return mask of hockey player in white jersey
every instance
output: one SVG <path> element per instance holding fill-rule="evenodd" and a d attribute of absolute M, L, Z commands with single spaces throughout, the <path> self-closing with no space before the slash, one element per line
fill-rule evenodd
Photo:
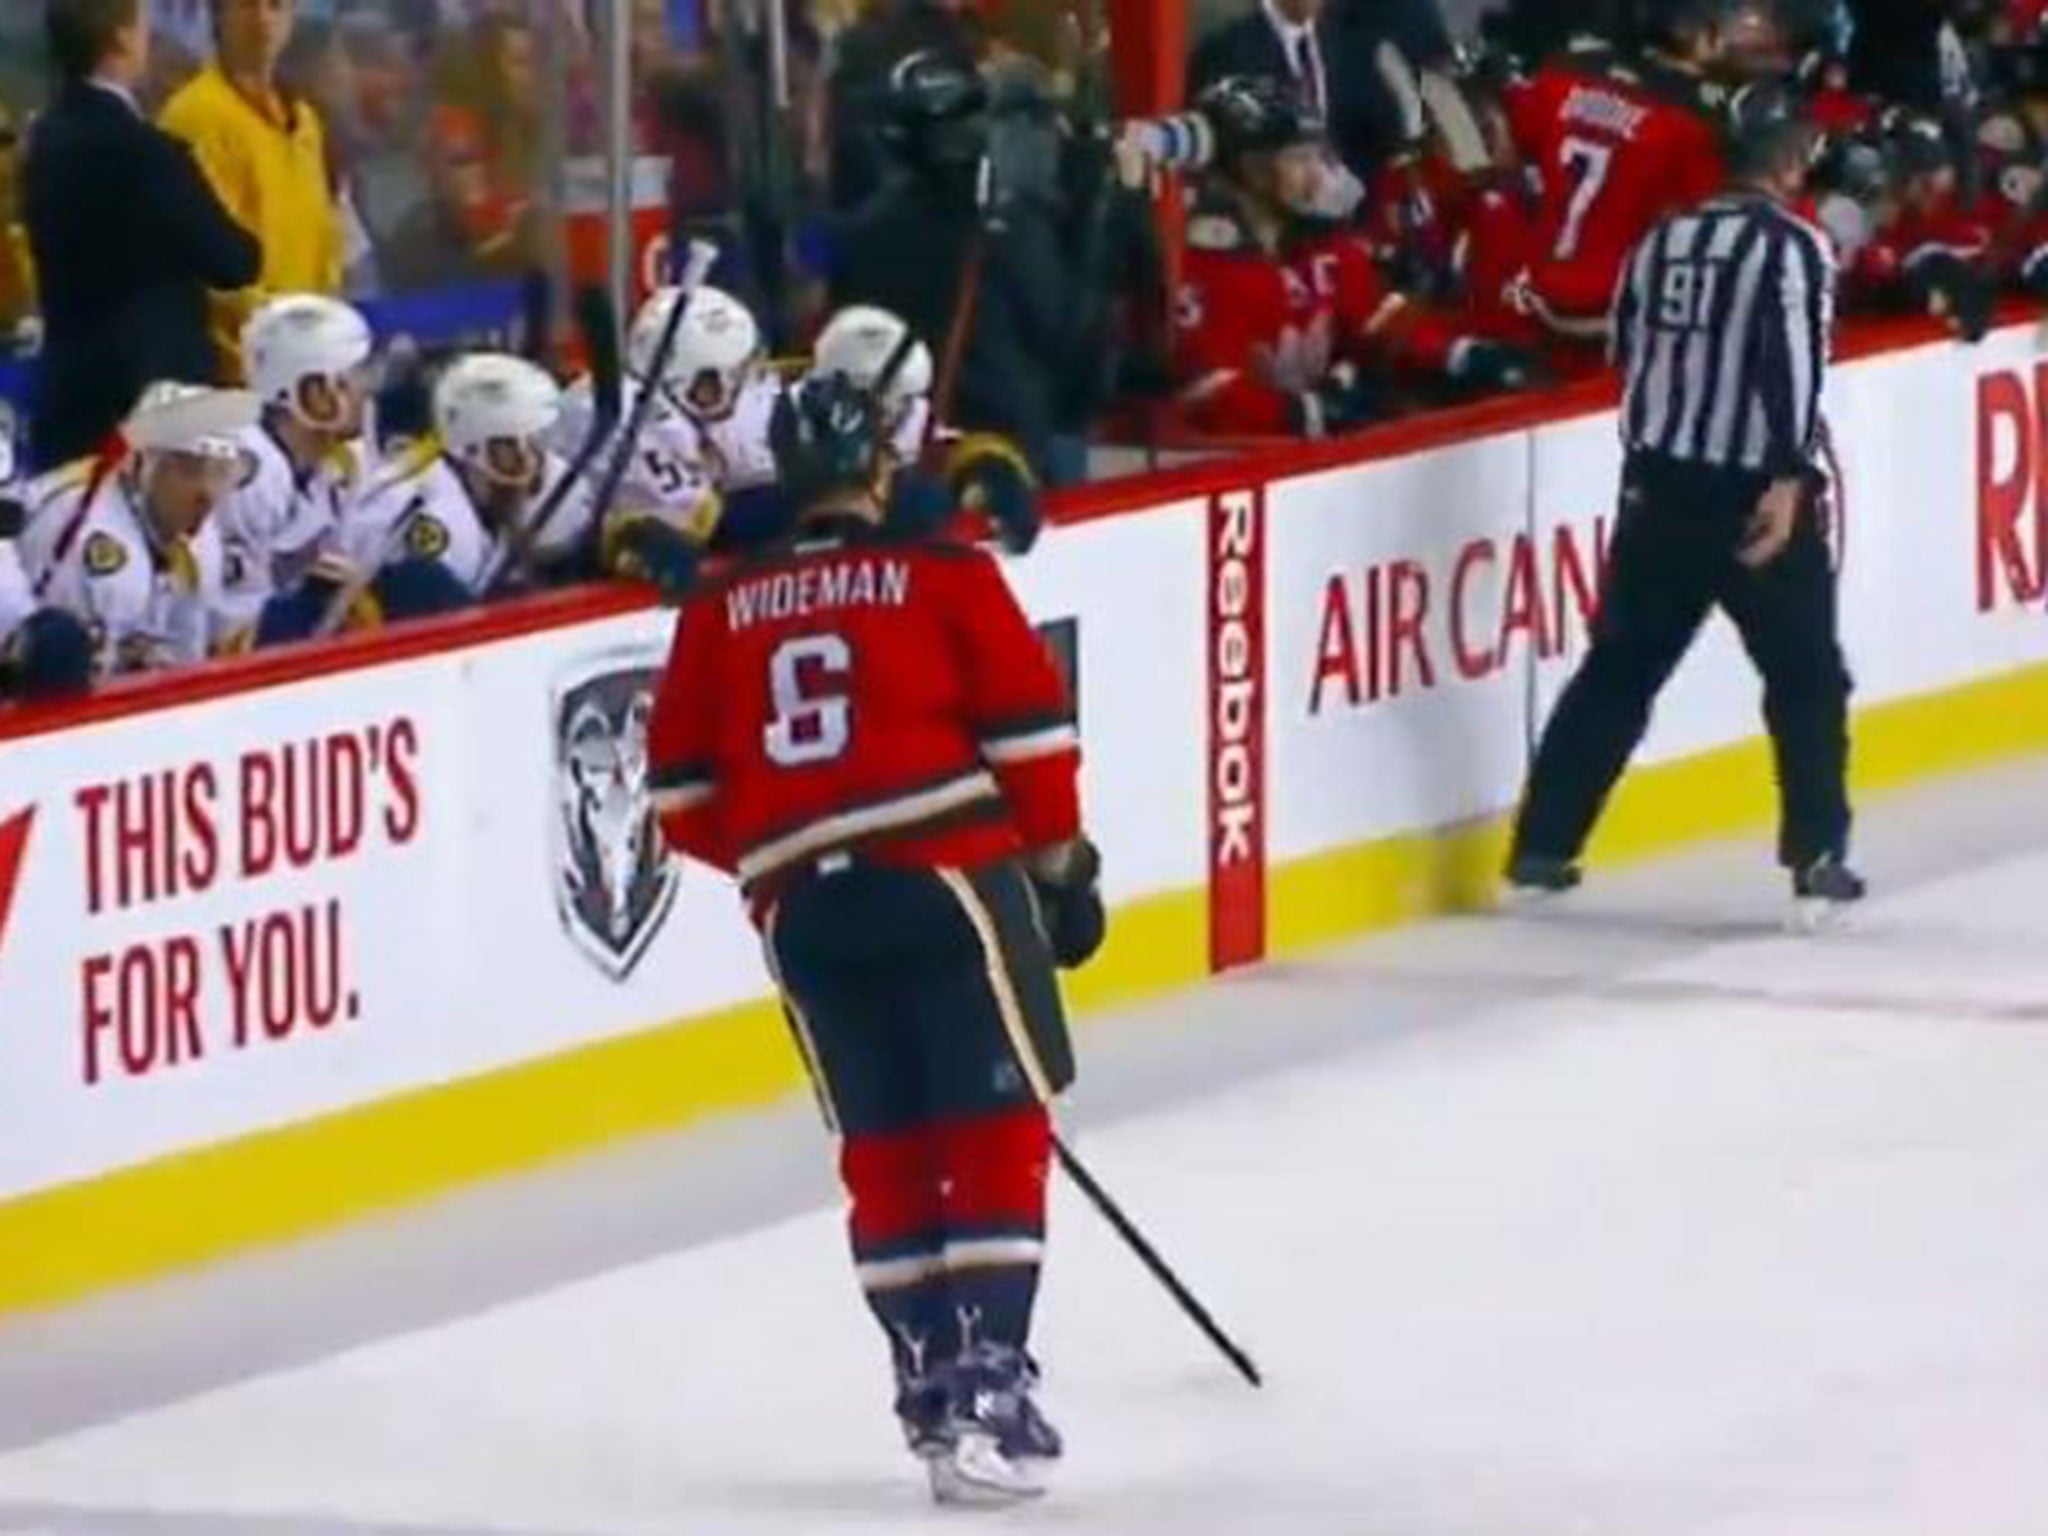
<path fill-rule="evenodd" d="M 241 473 L 243 452 L 238 435 L 258 419 L 254 394 L 161 382 L 150 387 L 119 433 L 121 451 L 57 469 L 31 485 L 20 553 L 36 601 L 66 610 L 87 627 L 97 673 L 103 676 L 189 665 L 207 658 L 231 627 L 224 601 L 222 544 L 212 516 Z"/>
<path fill-rule="evenodd" d="M 922 340 L 911 340 L 908 324 L 891 310 L 857 304 L 838 311 L 820 332 L 814 350 L 813 373 L 841 375 L 866 391 L 880 390 L 892 457 L 899 471 L 891 517 L 899 526 L 934 528 L 963 510 L 988 518 L 1005 549 L 1021 555 L 1036 545 L 1044 515 L 1036 480 L 1018 447 L 995 433 L 956 434 L 933 419 L 935 374 L 932 353 Z"/>
<path fill-rule="evenodd" d="M 851 305 L 835 313 L 817 336 L 811 372 L 820 375 L 839 375 L 870 393 L 884 385 L 884 375 L 911 334 L 906 322 L 889 310 L 867 305 Z M 898 467 L 915 465 L 922 459 L 932 430 L 930 393 L 934 382 L 934 362 L 929 347 L 921 340 L 911 340 L 882 393 L 881 402 L 889 447 Z"/>
<path fill-rule="evenodd" d="M 702 285 L 690 295 L 665 364 L 659 356 L 661 340 L 682 290 L 661 288 L 641 307 L 627 334 L 624 414 L 630 415 L 642 393 L 652 390 L 644 427 L 622 481 L 622 501 L 664 515 L 683 527 L 701 521 L 706 491 L 725 497 L 773 485 L 776 475 L 767 433 L 781 385 L 765 364 L 758 324 L 746 306 L 724 290 Z M 587 376 L 571 385 L 553 445 L 565 455 L 585 436 L 595 411 L 593 385 Z"/>
<path fill-rule="evenodd" d="M 441 562 L 473 599 L 480 600 L 582 573 L 591 545 L 592 487 L 565 483 L 568 464 L 548 447 L 562 414 L 562 390 L 544 370 L 516 356 L 482 352 L 461 358 L 437 381 L 433 398 L 435 438 L 401 460 L 382 467 L 347 514 L 342 551 L 357 570 L 370 573 L 409 559 Z"/>
<path fill-rule="evenodd" d="M 24 487 L 19 483 L 17 454 L 11 434 L 0 432 L 0 657 L 8 653 L 22 627 L 38 605 L 17 545 L 25 522 Z"/>
<path fill-rule="evenodd" d="M 241 343 L 246 372 L 261 403 L 262 420 L 239 436 L 245 455 L 242 478 L 216 513 L 224 551 L 224 576 L 229 606 L 252 625 L 266 600 L 303 578 L 317 556 L 337 540 L 347 505 L 367 484 L 372 463 L 366 436 L 372 391 L 373 334 L 363 314 L 344 302 L 319 295 L 292 295 L 266 302 L 243 329 Z"/>

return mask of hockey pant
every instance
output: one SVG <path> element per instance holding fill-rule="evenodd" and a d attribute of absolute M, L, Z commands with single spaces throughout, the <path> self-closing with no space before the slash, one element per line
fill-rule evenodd
<path fill-rule="evenodd" d="M 1048 1103 L 1074 1078 L 1073 1058 L 1055 974 L 1026 877 L 1011 863 L 973 870 L 896 868 L 857 862 L 807 873 L 783 892 L 764 924 L 767 949 L 791 1025 L 829 1123 L 839 1136 L 855 1263 L 868 1303 L 887 1334 L 900 1375 L 917 1376 L 981 1343 L 1026 1348 L 1043 1250 L 1051 1136 Z"/>

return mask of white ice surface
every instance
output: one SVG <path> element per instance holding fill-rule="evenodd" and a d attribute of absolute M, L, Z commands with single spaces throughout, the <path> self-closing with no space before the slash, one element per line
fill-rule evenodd
<path fill-rule="evenodd" d="M 1352 1030 L 1338 1049 L 1086 1132 L 1082 1150 L 1270 1373 L 1263 1394 L 1237 1384 L 1070 1191 L 1059 1191 L 1039 1343 L 1071 1454 L 1049 1501 L 990 1519 L 929 1511 L 887 1415 L 882 1349 L 855 1297 L 831 1210 L 706 1242 L 30 1444 L 0 1457 L 0 1532 L 76 1536 L 481 1536 L 485 1533 L 863 1536 L 951 1524 L 1127 1536 L 2036 1536 L 2048 1531 L 2048 855 L 2034 847 L 1881 897 L 1852 931 L 1796 941 L 1748 918 L 1775 915 L 1774 888 L 1755 881 L 1701 919 L 1677 899 L 1652 916 L 1695 940 L 1622 947 L 1598 919 L 1472 920 L 1202 993 L 1170 1006 L 1229 1031 L 1260 1032 L 1327 1018 Z M 1374 1027 L 1398 995 L 1405 1022 Z"/>

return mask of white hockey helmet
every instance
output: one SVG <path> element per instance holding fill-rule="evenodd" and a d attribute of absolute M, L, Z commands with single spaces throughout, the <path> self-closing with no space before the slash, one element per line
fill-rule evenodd
<path fill-rule="evenodd" d="M 303 294 L 280 297 L 261 306 L 242 330 L 241 345 L 245 369 L 264 407 L 284 407 L 315 430 L 361 431 L 361 408 L 369 389 L 365 371 L 374 349 L 374 339 L 367 319 L 350 304 L 320 295 Z M 324 420 L 308 412 L 301 387 L 308 382 L 326 383 L 336 396 L 335 413 Z"/>
<path fill-rule="evenodd" d="M 246 466 L 246 456 L 237 435 L 255 424 L 261 413 L 254 393 L 165 381 L 147 386 L 120 431 L 131 455 L 120 472 L 162 538 L 176 540 L 189 535 L 238 481 Z"/>
<path fill-rule="evenodd" d="M 235 434 L 255 424 L 260 414 L 257 397 L 248 391 L 216 388 L 162 380 L 147 387 L 122 425 L 122 436 L 135 455 L 169 454 L 239 464 L 243 453 Z"/>
<path fill-rule="evenodd" d="M 536 365 L 511 354 L 476 353 L 459 359 L 440 377 L 433 398 L 435 427 L 448 453 L 459 463 L 507 486 L 526 486 L 538 473 L 544 452 L 544 441 L 561 414 L 562 392 L 552 376 Z"/>
<path fill-rule="evenodd" d="M 882 382 L 882 374 L 910 332 L 909 324 L 891 311 L 873 306 L 853 305 L 837 312 L 819 334 L 814 351 L 814 373 L 843 375 L 859 387 L 872 390 Z M 934 362 L 930 350 L 920 339 L 913 342 L 884 394 L 883 407 L 892 418 L 910 404 L 928 395 L 934 382 Z"/>
<path fill-rule="evenodd" d="M 731 294 L 712 286 L 700 286 L 691 294 L 660 378 L 653 377 L 660 339 L 682 294 L 674 287 L 660 289 L 643 304 L 630 329 L 627 349 L 629 369 L 641 379 L 668 387 L 679 405 L 701 419 L 721 419 L 735 408 L 745 384 L 757 368 L 763 344 L 758 323 L 747 307 Z"/>

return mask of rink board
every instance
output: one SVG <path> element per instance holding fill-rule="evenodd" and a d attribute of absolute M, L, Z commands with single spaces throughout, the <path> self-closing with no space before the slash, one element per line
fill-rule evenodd
<path fill-rule="evenodd" d="M 672 621 L 618 593 L 575 597 L 113 692 L 65 714 L 0 723 L 0 1310 L 41 1305 L 643 1132 L 779 1099 L 800 1082 L 751 934 L 722 879 L 656 855 L 637 731 Z M 1082 1011 L 1437 910 L 1484 901 L 1535 728 L 1582 651 L 1619 472 L 1612 414 L 1592 392 L 1543 413 L 1492 407 L 1470 420 L 1215 466 L 1089 499 L 1012 578 L 1074 674 L 1088 749 L 1085 794 L 1119 916 L 1110 948 L 1071 988 Z M 1857 779 L 1873 788 L 2048 743 L 2048 436 L 2041 339 L 2012 326 L 1975 351 L 1926 342 L 1845 364 L 1832 385 L 1844 630 L 1858 685 Z M 1663 703 L 1643 760 L 1602 829 L 1601 856 L 1628 857 L 1767 820 L 1772 796 L 1752 673 L 1718 621 Z"/>

